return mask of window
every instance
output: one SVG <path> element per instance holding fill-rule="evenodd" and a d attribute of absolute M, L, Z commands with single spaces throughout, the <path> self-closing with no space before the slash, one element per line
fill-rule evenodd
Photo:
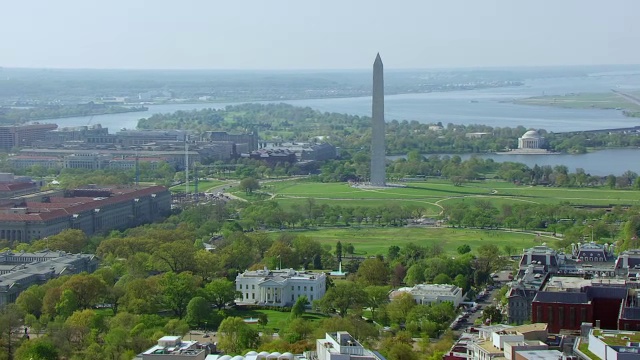
<path fill-rule="evenodd" d="M 255 285 L 252 284 L 251 287 L 252 291 L 253 290 L 255 289 Z"/>
<path fill-rule="evenodd" d="M 301 287 L 299 286 L 298 286 L 298 290 L 299 292 Z"/>
<path fill-rule="evenodd" d="M 310 288 L 310 291 L 313 291 L 314 290 L 312 285 Z"/>
<path fill-rule="evenodd" d="M 248 290 L 249 289 L 249 285 L 247 283 L 246 285 L 246 289 Z"/>
<path fill-rule="evenodd" d="M 310 295 L 310 301 L 313 301 L 314 299 L 313 295 Z"/>
<path fill-rule="evenodd" d="M 249 293 L 246 293 L 245 296 L 245 297 L 248 301 L 249 297 Z"/>
<path fill-rule="evenodd" d="M 252 293 L 252 300 L 255 300 L 255 293 Z"/>
<path fill-rule="evenodd" d="M 294 290 L 294 286 L 291 286 L 291 290 L 293 291 Z"/>
<path fill-rule="evenodd" d="M 306 293 L 307 289 L 307 286 L 304 286 L 304 290 Z"/>
<path fill-rule="evenodd" d="M 294 294 L 291 294 L 291 301 L 294 301 Z"/>

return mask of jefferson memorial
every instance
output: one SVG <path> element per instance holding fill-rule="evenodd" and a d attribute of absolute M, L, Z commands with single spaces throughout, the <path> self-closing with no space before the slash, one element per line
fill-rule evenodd
<path fill-rule="evenodd" d="M 541 149 L 544 144 L 544 138 L 535 130 L 528 130 L 523 136 L 518 139 L 518 149 Z"/>

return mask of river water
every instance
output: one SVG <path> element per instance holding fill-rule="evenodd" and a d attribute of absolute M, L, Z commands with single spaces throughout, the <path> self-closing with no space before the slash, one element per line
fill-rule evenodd
<path fill-rule="evenodd" d="M 640 89 L 640 74 L 608 75 L 564 78 L 533 79 L 526 81 L 524 86 L 464 91 L 393 95 L 385 97 L 385 116 L 387 120 L 414 120 L 424 123 L 482 124 L 494 127 L 514 127 L 521 126 L 557 132 L 638 126 L 640 118 L 629 118 L 622 115 L 621 111 L 593 109 L 570 109 L 512 104 L 510 100 L 532 96 L 588 92 L 606 92 L 612 89 Z M 579 155 L 482 155 L 493 157 L 497 161 L 516 161 L 531 165 L 553 165 L 564 164 L 573 170 L 580 167 L 595 175 L 620 174 L 629 169 L 640 173 L 640 166 L 636 161 L 640 151 L 631 149 L 601 151 Z M 177 104 L 149 105 L 149 111 L 140 112 L 44 120 L 39 121 L 56 123 L 61 127 L 86 125 L 99 123 L 113 133 L 123 128 L 134 129 L 139 119 L 159 113 L 170 113 L 180 110 L 196 110 L 206 108 L 220 108 L 238 103 L 217 103 L 213 104 Z M 371 101 L 369 97 L 358 97 L 281 101 L 298 106 L 307 106 L 321 111 L 365 115 L 371 115 Z"/>

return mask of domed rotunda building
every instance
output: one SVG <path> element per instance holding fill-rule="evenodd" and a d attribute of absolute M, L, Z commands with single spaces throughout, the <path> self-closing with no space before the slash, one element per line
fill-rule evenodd
<path fill-rule="evenodd" d="M 537 130 L 532 129 L 526 132 L 523 136 L 518 139 L 518 149 L 541 149 L 544 144 L 544 138 L 539 134 Z"/>

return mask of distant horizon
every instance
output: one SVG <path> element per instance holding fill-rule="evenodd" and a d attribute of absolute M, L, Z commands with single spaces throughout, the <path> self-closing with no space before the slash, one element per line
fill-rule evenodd
<path fill-rule="evenodd" d="M 0 65 L 0 71 L 5 69 L 16 70 L 47 70 L 58 71 L 56 70 L 71 71 L 177 71 L 196 72 L 200 71 L 225 72 L 308 72 L 346 72 L 350 71 L 357 72 L 370 72 L 373 65 L 373 61 L 369 67 L 355 68 L 251 68 L 161 68 L 110 67 L 34 67 L 6 66 Z M 605 63 L 601 64 L 583 64 L 561 65 L 506 65 L 482 66 L 431 67 L 415 68 L 391 67 L 385 64 L 385 72 L 390 71 L 420 71 L 463 70 L 482 70 L 505 69 L 531 69 L 574 68 L 613 67 L 640 67 L 640 63 Z M 382 57 L 384 64 L 384 57 Z"/>

